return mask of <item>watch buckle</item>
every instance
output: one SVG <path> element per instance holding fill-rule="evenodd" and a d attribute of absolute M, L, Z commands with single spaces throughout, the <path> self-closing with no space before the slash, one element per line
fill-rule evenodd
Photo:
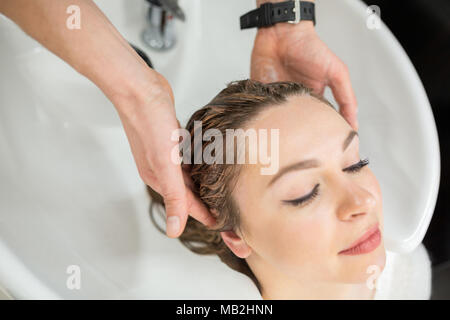
<path fill-rule="evenodd" d="M 295 7 L 294 6 L 293 10 L 295 13 L 295 20 L 287 21 L 289 23 L 296 24 L 300 22 L 300 17 L 301 9 L 300 0 L 293 0 Z"/>

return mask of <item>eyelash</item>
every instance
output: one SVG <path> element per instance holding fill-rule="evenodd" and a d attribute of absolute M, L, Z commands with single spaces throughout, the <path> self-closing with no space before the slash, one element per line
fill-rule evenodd
<path fill-rule="evenodd" d="M 313 189 L 311 193 L 303 197 L 297 199 L 291 200 L 284 200 L 282 201 L 290 205 L 296 206 L 305 205 L 312 201 L 319 194 L 318 189 L 319 191 L 319 184 L 316 184 Z M 344 173 L 345 172 L 355 173 L 359 171 L 365 166 L 369 164 L 369 160 L 370 159 L 366 158 L 362 160 L 361 160 L 357 163 L 347 168 L 343 169 Z"/>
<path fill-rule="evenodd" d="M 357 163 L 345 169 L 342 170 L 354 173 L 352 172 L 357 172 L 361 170 L 362 168 L 363 167 L 369 164 L 369 160 L 370 159 L 366 158 L 362 160 L 361 160 Z"/>

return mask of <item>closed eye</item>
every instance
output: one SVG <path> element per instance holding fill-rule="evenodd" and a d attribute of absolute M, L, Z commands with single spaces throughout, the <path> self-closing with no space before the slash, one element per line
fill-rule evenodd
<path fill-rule="evenodd" d="M 347 168 L 343 169 L 344 172 L 351 172 L 351 173 L 360 171 L 363 167 L 369 164 L 369 160 L 370 159 L 366 158 L 362 160 L 361 160 L 357 163 Z"/>
<path fill-rule="evenodd" d="M 296 206 L 305 205 L 311 202 L 315 198 L 316 198 L 319 193 L 319 184 L 316 184 L 313 189 L 310 193 L 302 197 L 296 199 L 290 200 L 283 200 L 282 202 L 289 205 Z M 362 160 L 361 160 L 357 163 L 351 166 L 344 169 L 343 170 L 344 172 L 355 173 L 359 171 L 365 166 L 369 164 L 369 160 L 370 159 L 366 158 Z"/>
<path fill-rule="evenodd" d="M 302 204 L 306 204 L 309 201 L 315 198 L 318 194 L 319 184 L 316 184 L 311 192 L 305 196 L 302 197 L 297 199 L 289 200 L 283 200 L 283 202 L 290 205 L 297 206 Z"/>

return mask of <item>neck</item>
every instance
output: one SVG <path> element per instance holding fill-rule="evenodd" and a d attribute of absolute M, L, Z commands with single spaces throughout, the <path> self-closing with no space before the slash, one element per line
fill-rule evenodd
<path fill-rule="evenodd" d="M 277 299 L 287 300 L 370 300 L 374 299 L 375 293 L 375 289 L 372 290 L 367 287 L 365 283 L 358 283 L 354 284 L 331 282 L 325 282 L 315 281 L 307 279 L 303 280 L 287 276 L 271 266 L 266 265 L 260 261 L 256 264 L 250 259 L 246 259 L 249 265 L 261 285 L 261 294 L 263 299 L 268 300 L 279 300 Z"/>
<path fill-rule="evenodd" d="M 374 299 L 375 293 L 375 289 L 371 290 L 367 288 L 365 284 L 326 283 L 314 282 L 316 283 L 300 282 L 291 281 L 290 283 L 262 283 L 262 290 L 261 295 L 264 300 L 328 300 L 370 300 Z"/>

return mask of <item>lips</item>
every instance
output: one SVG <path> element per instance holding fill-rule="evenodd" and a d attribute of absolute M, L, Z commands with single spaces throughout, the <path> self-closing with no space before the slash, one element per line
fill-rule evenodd
<path fill-rule="evenodd" d="M 381 241 L 381 233 L 379 229 L 379 224 L 377 223 L 371 227 L 357 240 L 348 248 L 343 250 L 339 252 L 339 254 L 350 255 L 354 255 L 366 253 L 370 252 L 377 248 Z"/>

